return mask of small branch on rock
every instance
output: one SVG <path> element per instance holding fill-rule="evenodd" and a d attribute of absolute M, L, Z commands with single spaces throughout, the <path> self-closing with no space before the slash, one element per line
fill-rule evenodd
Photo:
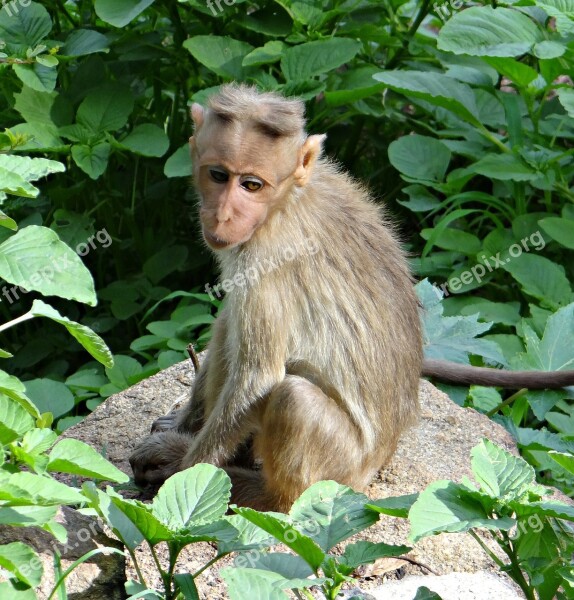
<path fill-rule="evenodd" d="M 399 557 L 397 557 L 408 562 L 416 566 L 418 566 L 426 570 L 434 575 L 438 575 L 440 574 L 427 565 L 407 556 L 403 555 Z"/>
<path fill-rule="evenodd" d="M 194 371 L 196 375 L 199 369 L 199 361 L 197 355 L 193 346 L 194 345 L 190 343 L 187 347 L 187 351 L 194 367 Z"/>

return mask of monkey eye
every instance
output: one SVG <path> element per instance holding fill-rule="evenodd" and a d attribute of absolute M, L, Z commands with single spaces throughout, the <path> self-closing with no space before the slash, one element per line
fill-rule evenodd
<path fill-rule="evenodd" d="M 212 180 L 218 183 L 226 183 L 229 179 L 229 175 L 224 169 L 217 167 L 209 167 L 209 173 Z"/>
<path fill-rule="evenodd" d="M 257 178 L 253 177 L 249 177 L 242 180 L 240 184 L 242 187 L 248 191 L 253 192 L 260 190 L 263 186 L 263 181 Z"/>

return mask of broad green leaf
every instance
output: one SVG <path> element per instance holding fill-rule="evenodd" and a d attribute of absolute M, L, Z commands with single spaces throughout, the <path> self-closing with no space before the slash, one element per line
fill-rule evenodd
<path fill-rule="evenodd" d="M 562 56 L 568 49 L 566 45 L 557 41 L 545 40 L 534 45 L 532 49 L 532 54 L 538 58 L 548 60 Z"/>
<path fill-rule="evenodd" d="M 461 54 L 466 54 L 476 56 L 488 56 L 511 57 L 522 55 L 530 51 L 535 44 L 544 40 L 544 34 L 529 17 L 511 8 L 483 6 L 481 7 L 471 7 L 456 14 L 444 24 L 439 34 L 437 43 L 440 50 Z"/>
<path fill-rule="evenodd" d="M 530 181 L 540 177 L 538 173 L 525 164 L 517 157 L 511 154 L 486 154 L 469 168 L 474 172 L 489 178 L 499 180 Z"/>
<path fill-rule="evenodd" d="M 536 418 L 541 421 L 545 420 L 546 414 L 564 398 L 565 394 L 564 390 L 530 390 L 523 395 L 530 406 Z"/>
<path fill-rule="evenodd" d="M 224 540 L 218 543 L 218 549 L 219 553 L 228 553 L 233 551 L 238 552 L 261 548 L 269 546 L 273 544 L 273 538 L 269 534 L 250 522 L 238 515 L 231 515 L 223 518 L 233 526 L 236 532 L 234 538 L 229 540 Z M 247 556 L 251 556 L 250 552 Z"/>
<path fill-rule="evenodd" d="M 544 231 L 546 233 L 553 239 L 567 248 L 574 250 L 574 220 L 558 217 L 550 217 L 539 220 L 538 222 Z"/>
<path fill-rule="evenodd" d="M 68 331 L 92 356 L 106 367 L 112 367 L 114 363 L 113 357 L 104 340 L 88 327 L 79 323 L 70 320 L 59 313 L 49 305 L 40 300 L 34 300 L 30 313 L 37 317 L 46 317 L 64 326 Z"/>
<path fill-rule="evenodd" d="M 402 545 L 391 545 L 384 543 L 375 543 L 367 541 L 359 541 L 354 543 L 347 545 L 343 554 L 340 559 L 347 566 L 354 569 L 361 565 L 375 562 L 379 558 L 400 556 L 410 551 L 412 548 Z"/>
<path fill-rule="evenodd" d="M 133 384 L 136 380 L 140 379 L 143 369 L 139 362 L 135 359 L 129 356 L 119 355 L 114 356 L 114 362 L 113 367 L 106 367 L 106 374 L 110 381 L 110 382 L 123 389 Z"/>
<path fill-rule="evenodd" d="M 441 142 L 432 137 L 416 134 L 401 137 L 390 144 L 388 150 L 389 159 L 392 165 L 403 174 L 418 180 L 443 181 L 451 158 L 451 151 Z"/>
<path fill-rule="evenodd" d="M 183 600 L 200 600 L 200 596 L 195 583 L 194 577 L 190 574 L 177 574 L 173 576 L 176 586 L 176 590 L 180 592 L 183 596 Z"/>
<path fill-rule="evenodd" d="M 9 374 L 4 371 L 0 370 L 0 392 L 4 394 L 22 406 L 33 418 L 40 418 L 40 413 L 34 404 L 25 394 L 25 385 L 17 378 Z"/>
<path fill-rule="evenodd" d="M 122 0 L 119 2 L 116 0 L 95 0 L 94 7 L 97 16 L 107 23 L 119 28 L 124 27 L 132 21 L 154 2 L 154 0 Z"/>
<path fill-rule="evenodd" d="M 447 227 L 439 232 L 434 239 L 434 244 L 440 248 L 463 253 L 472 256 L 479 252 L 482 246 L 480 239 L 472 234 L 462 230 Z M 424 240 L 429 240 L 434 230 L 425 228 L 419 233 Z"/>
<path fill-rule="evenodd" d="M 20 405 L 17 401 L 7 397 L 3 394 L 0 394 L 0 444 L 6 445 L 22 437 L 26 432 L 34 427 L 34 420 L 27 410 Z"/>
<path fill-rule="evenodd" d="M 311 486 L 296 500 L 291 509 L 289 515 L 295 527 L 314 541 L 326 553 L 337 544 L 370 526 L 378 520 L 378 516 L 364 507 L 368 500 L 365 495 L 354 492 L 351 488 L 339 484 L 333 481 L 322 481 Z"/>
<path fill-rule="evenodd" d="M 330 89 L 325 92 L 325 100 L 329 106 L 339 106 L 360 100 L 371 96 L 384 90 L 385 84 L 374 82 L 373 75 L 379 72 L 379 68 L 373 65 L 355 67 L 338 75 L 336 84 L 338 89 Z"/>
<path fill-rule="evenodd" d="M 51 92 L 55 89 L 57 78 L 57 71 L 55 68 L 47 67 L 37 62 L 33 64 L 14 64 L 13 69 L 18 78 L 27 86 L 39 92 Z"/>
<path fill-rule="evenodd" d="M 230 600 L 244 600 L 247 598 L 255 600 L 288 600 L 289 597 L 277 584 L 285 580 L 279 573 L 257 569 L 229 568 L 223 568 L 220 572 L 221 576 L 227 584 Z"/>
<path fill-rule="evenodd" d="M 64 165 L 59 162 L 41 158 L 34 158 L 15 155 L 0 154 L 0 191 L 5 191 L 9 193 L 31 198 L 36 197 L 39 193 L 39 189 L 29 183 L 53 173 L 66 171 Z"/>
<path fill-rule="evenodd" d="M 420 586 L 417 590 L 416 594 L 413 600 L 442 600 L 440 596 L 435 592 L 431 590 L 425 586 Z"/>
<path fill-rule="evenodd" d="M 29 546 L 21 542 L 13 542 L 8 544 L 0 545 L 0 565 L 16 577 L 20 581 L 33 588 L 39 586 L 43 573 L 43 567 L 36 552 Z"/>
<path fill-rule="evenodd" d="M 59 417 L 71 411 L 75 405 L 74 395 L 64 383 L 46 378 L 39 378 L 37 379 L 29 380 L 25 382 L 27 394 L 42 413 L 51 412 L 55 418 Z"/>
<path fill-rule="evenodd" d="M 410 509 L 418 497 L 417 493 L 413 494 L 409 494 L 396 497 L 390 497 L 374 501 L 366 504 L 366 508 L 375 511 L 379 513 L 402 518 L 407 518 Z"/>
<path fill-rule="evenodd" d="M 48 470 L 65 473 L 69 473 L 86 477 L 112 481 L 119 483 L 125 483 L 130 480 L 127 475 L 118 469 L 108 461 L 99 453 L 88 445 L 78 440 L 70 439 L 64 439 L 54 446 L 49 455 L 50 461 L 48 465 Z"/>
<path fill-rule="evenodd" d="M 558 97 L 560 102 L 570 117 L 574 118 L 574 90 L 570 88 L 561 88 L 557 90 Z"/>
<path fill-rule="evenodd" d="M 526 352 L 517 357 L 516 367 L 545 371 L 574 370 L 574 347 L 571 341 L 571 334 L 574 330 L 574 302 L 560 309 L 549 317 L 541 340 L 528 325 L 523 322 L 523 330 L 525 338 Z"/>
<path fill-rule="evenodd" d="M 160 520 L 165 526 L 174 531 L 189 527 L 194 524 L 200 524 L 218 519 L 226 513 L 231 492 L 231 483 L 229 477 L 223 470 L 208 464 L 198 464 L 172 476 L 163 484 L 154 500 L 151 508 L 152 514 Z"/>
<path fill-rule="evenodd" d="M 19 472 L 0 478 L 0 500 L 7 504 L 22 505 L 35 505 L 46 506 L 64 504 L 77 504 L 82 503 L 84 499 L 78 490 L 55 480 L 51 477 L 39 475 L 28 472 Z"/>
<path fill-rule="evenodd" d="M 410 185 L 402 189 L 402 192 L 407 194 L 409 198 L 409 201 L 397 200 L 398 203 L 404 206 L 413 212 L 425 212 L 436 209 L 440 207 L 440 202 L 424 185 L 414 184 L 415 185 Z"/>
<path fill-rule="evenodd" d="M 151 157 L 161 157 L 166 153 L 169 147 L 169 139 L 163 130 L 156 125 L 149 123 L 145 123 L 135 127 L 131 133 L 120 141 L 121 145 L 138 154 Z"/>
<path fill-rule="evenodd" d="M 356 40 L 336 37 L 325 40 L 307 42 L 287 49 L 281 60 L 281 69 L 287 81 L 306 80 L 310 78 L 330 71 L 350 61 L 360 51 L 361 43 Z"/>
<path fill-rule="evenodd" d="M 284 37 L 289 35 L 292 29 L 293 24 L 289 14 L 275 3 L 268 5 L 264 5 L 261 9 L 239 16 L 239 18 L 234 18 L 234 23 L 249 30 L 272 37 Z"/>
<path fill-rule="evenodd" d="M 574 475 L 574 455 L 571 453 L 562 453 L 554 451 L 548 452 L 548 456 L 573 475 Z"/>
<path fill-rule="evenodd" d="M 105 141 L 94 146 L 76 144 L 71 148 L 72 157 L 79 168 L 87 174 L 91 179 L 96 180 L 104 173 L 107 167 L 111 148 L 110 144 Z"/>
<path fill-rule="evenodd" d="M 233 507 L 234 511 L 259 527 L 293 550 L 297 554 L 306 561 L 313 570 L 317 570 L 325 558 L 325 554 L 312 538 L 299 532 L 291 522 L 282 520 L 270 513 L 261 513 L 249 508 L 243 507 Z"/>
<path fill-rule="evenodd" d="M 424 100 L 432 104 L 449 110 L 466 121 L 478 127 L 482 127 L 474 93 L 471 87 L 441 73 L 424 71 L 416 71 L 390 71 L 377 73 L 373 76 L 375 80 L 385 83 L 388 87 L 407 96 Z"/>
<path fill-rule="evenodd" d="M 241 568 L 253 568 L 267 570 L 279 574 L 287 579 L 304 579 L 313 575 L 313 572 L 307 563 L 299 556 L 284 553 L 274 552 L 248 552 L 236 556 L 234 563 L 234 567 Z M 273 542 L 273 538 L 270 538 L 270 546 Z M 235 514 L 238 519 L 245 520 Z M 248 524 L 255 527 L 252 523 Z"/>
<path fill-rule="evenodd" d="M 163 541 L 172 541 L 175 534 L 166 527 L 152 514 L 150 505 L 138 501 L 130 500 L 125 500 L 115 493 L 111 495 L 113 503 L 134 525 L 141 534 L 145 540 L 153 546 Z"/>
<path fill-rule="evenodd" d="M 7 525 L 23 527 L 40 526 L 47 524 L 54 519 L 59 509 L 59 505 L 45 506 L 30 505 L 32 506 L 0 506 L 0 525 Z"/>
<path fill-rule="evenodd" d="M 209 35 L 198 35 L 186 40 L 183 45 L 192 55 L 196 60 L 221 77 L 240 80 L 244 78 L 244 69 L 242 65 L 243 58 L 254 49 L 249 43 L 237 40 L 230 37 Z"/>
<path fill-rule="evenodd" d="M 94 226 L 94 219 L 86 215 L 63 209 L 54 210 L 53 219 L 49 227 L 55 231 L 61 239 L 72 248 L 83 252 L 83 248 L 91 235 L 94 240 L 95 229 Z"/>
<path fill-rule="evenodd" d="M 15 3 L 15 7 L 10 6 L 6 7 L 5 2 L 1 2 L 3 8 L 0 12 L 0 38 L 15 50 L 24 50 L 29 47 L 34 48 L 49 34 L 52 28 L 52 22 L 47 10 L 40 2 L 27 3 L 27 6 L 22 5 L 18 2 Z"/>
<path fill-rule="evenodd" d="M 25 433 L 21 442 L 21 448 L 28 453 L 33 454 L 39 454 L 48 450 L 55 442 L 58 436 L 54 431 L 44 428 L 35 428 Z"/>
<path fill-rule="evenodd" d="M 491 328 L 492 323 L 479 323 L 477 314 L 466 317 L 443 317 L 444 308 L 441 302 L 443 293 L 437 288 L 431 285 L 426 279 L 414 286 L 423 305 L 422 317 L 424 334 L 425 356 L 429 358 L 448 360 L 468 364 L 468 353 L 476 354 L 503 364 L 507 363 L 495 342 L 475 337 Z"/>
<path fill-rule="evenodd" d="M 125 125 L 133 109 L 134 99 L 130 89 L 117 83 L 108 83 L 91 91 L 79 106 L 77 114 L 77 122 L 86 127 L 96 135 L 107 131 L 116 131 Z"/>
<path fill-rule="evenodd" d="M 110 43 L 107 37 L 97 31 L 85 29 L 76 29 L 69 34 L 64 45 L 61 50 L 61 54 L 71 56 L 83 56 L 100 52 L 109 52 L 109 47 Z"/>
<path fill-rule="evenodd" d="M 441 480 L 431 484 L 421 493 L 409 512 L 409 519 L 411 526 L 409 539 L 414 543 L 427 536 L 443 532 L 463 532 L 475 528 L 484 528 L 494 530 L 509 530 L 515 523 L 515 519 L 505 518 L 492 519 L 486 511 L 482 503 L 466 488 L 451 481 Z"/>
<path fill-rule="evenodd" d="M 524 459 L 514 456 L 486 439 L 484 439 L 471 450 L 471 465 L 476 480 L 484 491 L 494 499 L 512 500 L 519 499 L 526 494 L 529 488 L 535 482 L 535 471 Z"/>
<path fill-rule="evenodd" d="M 246 67 L 253 66 L 258 66 L 276 62 L 280 60 L 287 46 L 281 41 L 274 40 L 272 41 L 268 41 L 264 46 L 255 49 L 243 58 L 242 65 Z"/>
<path fill-rule="evenodd" d="M 169 178 L 180 177 L 188 177 L 192 175 L 192 165 L 190 153 L 189 144 L 186 143 L 172 154 L 167 160 L 164 167 L 164 175 Z"/>
<path fill-rule="evenodd" d="M 496 408 L 502 403 L 502 398 L 500 393 L 496 390 L 497 389 L 479 386 L 471 386 L 469 392 L 470 399 L 472 403 L 472 407 L 481 412 L 487 412 Z"/>
<path fill-rule="evenodd" d="M 493 67 L 502 75 L 506 77 L 521 87 L 526 87 L 540 76 L 536 70 L 520 61 L 513 58 L 497 57 L 486 57 L 483 60 Z"/>
<path fill-rule="evenodd" d="M 11 283 L 22 287 L 27 290 L 34 290 L 46 295 L 53 295 L 82 302 L 93 306 L 97 303 L 92 276 L 74 251 L 59 239 L 56 233 L 49 228 L 31 225 L 21 230 L 0 245 L 0 277 Z"/>
<path fill-rule="evenodd" d="M 565 275 L 563 267 L 542 256 L 523 253 L 519 256 L 507 258 L 502 268 L 509 272 L 520 285 L 523 292 L 539 300 L 542 306 L 554 310 L 571 302 L 573 297 L 570 284 Z"/>

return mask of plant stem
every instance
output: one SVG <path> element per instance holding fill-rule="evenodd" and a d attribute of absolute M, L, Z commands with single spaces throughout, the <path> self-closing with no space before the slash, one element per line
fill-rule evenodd
<path fill-rule="evenodd" d="M 527 581 L 521 568 L 519 560 L 513 547 L 511 541 L 506 532 L 502 532 L 504 543 L 500 546 L 510 559 L 510 565 L 508 565 L 506 570 L 509 575 L 520 587 L 528 600 L 537 600 L 533 589 Z"/>
<path fill-rule="evenodd" d="M 469 530 L 470 535 L 474 538 L 481 547 L 488 555 L 499 567 L 502 570 L 506 570 L 507 565 L 493 553 L 491 549 L 482 541 L 473 529 Z"/>
<path fill-rule="evenodd" d="M 9 328 L 16 325 L 31 319 L 35 316 L 30 312 L 29 312 L 22 315 L 0 326 L 0 332 L 4 331 Z"/>
<path fill-rule="evenodd" d="M 204 566 L 194 573 L 193 572 L 192 576 L 194 579 L 202 573 L 216 562 L 220 560 L 222 558 L 228 555 L 230 553 L 223 553 L 217 555 L 212 559 L 205 564 Z"/>
<path fill-rule="evenodd" d="M 494 408 L 486 413 L 486 417 L 491 417 L 498 412 L 502 408 L 511 404 L 519 397 L 529 390 L 526 388 L 522 388 L 507 398 L 502 402 Z"/>
<path fill-rule="evenodd" d="M 384 66 L 385 70 L 391 70 L 396 66 L 402 57 L 406 49 L 408 48 L 410 41 L 414 36 L 420 25 L 428 13 L 429 11 L 430 0 L 423 0 L 423 1 L 415 19 L 406 34 L 403 41 L 403 47 L 397 51 L 397 52 L 389 62 Z"/>
<path fill-rule="evenodd" d="M 139 564 L 135 555 L 134 551 L 126 545 L 126 547 L 134 565 L 134 567 L 138 576 L 140 583 L 146 587 L 147 588 L 148 586 L 146 582 L 143 574 L 140 568 Z"/>

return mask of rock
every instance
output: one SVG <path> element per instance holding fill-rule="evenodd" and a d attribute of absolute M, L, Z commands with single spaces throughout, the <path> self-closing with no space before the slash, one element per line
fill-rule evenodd
<path fill-rule="evenodd" d="M 76 560 L 88 552 L 99 547 L 111 547 L 124 551 L 122 544 L 106 535 L 96 519 L 83 515 L 72 509 L 64 506 L 59 510 L 56 520 L 68 530 L 68 539 L 66 545 L 57 543 L 52 535 L 45 531 L 36 527 L 24 527 L 0 526 L 0 545 L 16 541 L 22 542 L 34 548 L 38 554 L 44 571 L 41 585 L 36 591 L 39 600 L 46 600 L 55 584 L 53 560 L 56 550 L 60 553 L 63 572 Z M 69 600 L 122 600 L 127 596 L 124 592 L 125 568 L 125 558 L 123 554 L 97 554 L 74 569 L 66 579 L 66 588 Z"/>
<path fill-rule="evenodd" d="M 483 571 L 474 573 L 459 573 L 455 572 L 440 576 L 409 576 L 399 581 L 390 582 L 368 593 L 376 600 L 412 600 L 415 596 L 417 589 L 423 586 L 438 594 L 442 600 L 483 600 L 487 599 L 506 600 L 523 600 L 524 596 L 519 593 L 505 581 L 493 573 Z"/>
<path fill-rule="evenodd" d="M 463 476 L 472 476 L 470 465 L 470 450 L 485 437 L 509 451 L 518 453 L 511 436 L 500 426 L 474 410 L 460 407 L 428 382 L 421 380 L 420 393 L 422 412 L 418 425 L 406 432 L 390 465 L 381 471 L 366 492 L 373 499 L 422 491 L 431 482 L 441 478 L 460 481 Z M 131 475 L 128 458 L 138 440 L 148 434 L 152 421 L 170 410 L 173 405 L 187 396 L 193 381 L 193 370 L 190 360 L 176 365 L 110 398 L 83 421 L 65 432 L 65 436 L 82 440 L 100 451 L 119 468 Z M 402 574 L 427 574 L 432 571 L 440 575 L 456 572 L 500 572 L 469 534 L 442 534 L 421 540 L 408 555 L 412 562 L 401 569 Z M 359 535 L 357 539 L 408 545 L 409 521 L 383 516 L 375 526 Z M 219 568 L 232 563 L 229 557 L 203 573 L 198 581 L 199 593 L 211 600 L 226 597 L 225 587 L 218 575 Z M 194 572 L 214 556 L 214 549 L 207 544 L 196 544 L 185 549 L 178 563 L 182 572 Z M 142 547 L 137 555 L 150 584 L 160 587 L 161 583 L 148 552 Z M 381 583 L 383 575 L 375 575 L 361 580 L 361 588 L 370 590 Z M 128 572 L 132 577 L 135 573 L 130 565 Z"/>

